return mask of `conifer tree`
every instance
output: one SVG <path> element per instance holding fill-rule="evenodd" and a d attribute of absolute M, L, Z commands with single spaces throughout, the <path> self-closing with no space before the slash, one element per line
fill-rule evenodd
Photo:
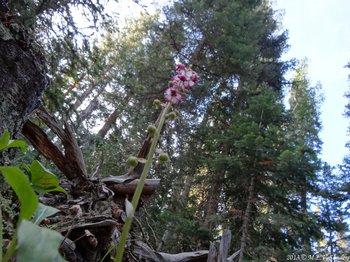
<path fill-rule="evenodd" d="M 181 205 L 189 210 L 188 206 L 197 206 L 197 211 L 194 215 L 192 211 L 190 218 L 197 217 L 201 218 L 197 227 L 204 230 L 207 239 L 201 241 L 200 245 L 208 246 L 208 242 L 215 234 L 215 229 L 224 222 L 217 215 L 225 204 L 225 192 L 223 186 L 226 182 L 226 162 L 219 167 L 213 168 L 212 162 L 220 163 L 220 158 L 229 158 L 232 148 L 225 142 L 220 142 L 218 138 L 227 136 L 231 124 L 236 121 L 235 117 L 248 110 L 250 98 L 268 90 L 270 96 L 274 97 L 280 107 L 283 74 L 288 65 L 278 60 L 285 47 L 286 35 L 275 35 L 276 23 L 272 17 L 272 12 L 268 5 L 260 2 L 228 1 L 213 4 L 205 1 L 201 2 L 192 2 L 182 1 L 175 4 L 175 8 L 168 10 L 169 27 L 180 33 L 170 35 L 171 43 L 173 43 L 180 59 L 185 59 L 199 67 L 204 76 L 202 93 L 194 93 L 193 99 L 201 98 L 197 104 L 201 110 L 194 109 L 195 113 L 202 115 L 202 121 L 192 124 L 191 137 L 195 142 L 189 142 L 191 151 L 197 151 L 203 158 L 199 163 L 195 158 L 189 161 L 188 156 L 198 156 L 198 154 L 182 153 L 187 156 L 186 163 L 197 163 L 197 168 L 191 169 L 193 178 L 181 180 L 191 183 L 173 190 L 176 194 L 187 195 L 198 198 L 194 203 L 190 201 Z M 251 181 L 242 180 L 233 185 L 240 187 L 243 183 L 246 187 L 243 195 L 247 194 Z M 239 203 L 241 207 L 240 212 L 244 212 L 249 194 L 244 196 Z M 185 135 L 186 130 L 182 129 L 178 137 Z M 177 225 L 183 225 L 180 217 Z M 178 197 L 174 197 L 173 202 L 177 202 Z M 175 216 L 180 214 L 173 209 Z M 253 163 L 253 162 L 246 161 L 247 165 Z M 174 236 L 179 234 L 170 234 L 166 234 Z M 183 192 L 181 188 L 187 188 Z M 177 34 L 182 37 L 176 38 Z"/>
<path fill-rule="evenodd" d="M 294 167 L 290 170 L 293 174 L 295 185 L 295 191 L 300 213 L 299 219 L 302 221 L 310 221 L 311 223 L 303 223 L 301 232 L 299 232 L 301 249 L 305 252 L 311 254 L 311 244 L 312 238 L 320 235 L 320 230 L 311 222 L 315 220 L 310 210 L 310 203 L 309 205 L 310 194 L 317 192 L 317 186 L 316 184 L 318 171 L 320 171 L 321 165 L 319 157 L 322 143 L 319 137 L 319 133 L 321 128 L 319 107 L 322 100 L 319 86 L 311 87 L 307 77 L 307 65 L 304 60 L 296 70 L 296 74 L 293 80 L 291 88 L 290 107 L 290 113 L 291 121 L 288 128 L 293 156 L 295 160 Z"/>
<path fill-rule="evenodd" d="M 331 261 L 335 261 L 336 258 L 340 258 L 346 254 L 349 249 L 349 243 L 348 226 L 345 220 L 347 216 L 343 205 L 346 203 L 346 198 L 342 189 L 343 184 L 344 186 L 344 181 L 342 181 L 342 174 L 339 174 L 335 168 L 331 168 L 328 164 L 324 164 L 320 173 L 319 184 L 320 190 L 318 193 L 317 213 L 319 217 L 319 224 L 324 232 L 323 236 L 317 244 L 317 250 L 320 255 L 324 257 L 330 258 Z"/>
<path fill-rule="evenodd" d="M 346 247 L 342 241 L 347 239 L 342 209 L 344 201 L 349 197 L 349 182 L 335 187 L 337 179 L 326 165 L 321 172 L 319 131 L 321 127 L 319 116 L 319 87 L 311 87 L 307 75 L 305 61 L 296 69 L 292 84 L 288 110 L 283 106 L 285 85 L 284 74 L 292 64 L 280 59 L 287 46 L 287 33 L 279 33 L 274 13 L 267 1 L 224 0 L 220 1 L 199 1 L 179 0 L 165 9 L 164 17 L 143 15 L 139 20 L 131 20 L 125 30 L 108 27 L 109 31 L 100 41 L 80 41 L 72 16 L 62 20 L 62 32 L 54 37 L 48 27 L 50 10 L 60 10 L 60 4 L 49 3 L 26 10 L 13 2 L 11 8 L 23 13 L 22 20 L 31 26 L 38 25 L 43 30 L 37 32 L 40 39 L 46 39 L 44 33 L 52 37 L 45 50 L 52 87 L 44 95 L 44 105 L 57 117 L 68 121 L 74 128 L 88 165 L 88 173 L 99 176 L 110 174 L 121 175 L 127 169 L 123 163 L 127 155 L 133 154 L 146 134 L 141 130 L 157 117 L 151 109 L 153 99 L 162 96 L 174 63 L 180 61 L 192 66 L 201 76 L 200 84 L 176 112 L 177 123 L 164 130 L 159 147 L 167 148 L 171 161 L 165 165 L 155 165 L 150 174 L 152 178 L 161 178 L 162 182 L 150 206 L 142 208 L 141 228 L 134 228 L 133 233 L 161 251 L 178 252 L 209 248 L 209 244 L 217 239 L 223 229 L 230 229 L 233 235 L 232 250 L 239 251 L 239 261 L 284 260 L 291 253 L 313 254 L 316 246 L 321 254 L 344 254 Z M 94 6 L 91 1 L 80 1 L 91 8 L 94 19 L 103 14 L 100 5 Z M 343 168 L 344 182 L 348 177 L 350 159 L 345 157 Z M 70 15 L 71 5 L 77 1 L 67 1 L 63 12 Z M 315 199 L 320 209 L 315 211 L 310 201 Z M 327 242 L 327 249 L 321 242 Z"/>

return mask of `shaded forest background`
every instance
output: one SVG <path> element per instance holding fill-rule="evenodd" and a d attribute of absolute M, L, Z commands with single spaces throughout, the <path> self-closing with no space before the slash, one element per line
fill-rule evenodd
<path fill-rule="evenodd" d="M 209 249 L 210 243 L 218 240 L 225 229 L 232 231 L 231 252 L 240 250 L 238 261 L 283 261 L 291 254 L 323 255 L 330 257 L 350 256 L 348 219 L 349 214 L 350 172 L 349 157 L 345 155 L 343 165 L 333 167 L 321 160 L 322 142 L 318 136 L 321 129 L 320 110 L 322 103 L 322 86 L 311 86 L 308 80 L 306 61 L 282 61 L 281 56 L 288 48 L 288 31 L 281 26 L 279 10 L 273 10 L 268 1 L 250 0 L 191 1 L 181 0 L 166 5 L 153 16 L 145 10 L 139 18 L 129 18 L 122 26 L 118 17 L 124 14 L 104 9 L 105 3 L 89 0 L 74 0 L 56 1 L 41 0 L 37 1 L 1 1 L 1 42 L 7 41 L 3 32 L 9 29 L 23 50 L 31 49 L 45 78 L 34 82 L 33 99 L 14 96 L 9 100 L 16 101 L 12 107 L 2 102 L 0 132 L 7 130 L 17 137 L 21 137 L 21 128 L 28 119 L 40 127 L 58 148 L 64 148 L 57 136 L 35 112 L 42 106 L 59 121 L 68 123 L 72 129 L 84 158 L 89 179 L 123 175 L 127 172 L 126 158 L 137 153 L 146 136 L 146 127 L 156 120 L 159 112 L 153 106 L 154 99 L 161 99 L 177 63 L 189 64 L 200 75 L 200 80 L 187 99 L 175 108 L 178 116 L 175 122 L 169 122 L 163 132 L 159 147 L 170 155 L 170 160 L 165 166 L 155 162 L 149 177 L 162 180 L 150 199 L 139 208 L 133 228 L 134 237 L 143 241 L 159 252 L 176 253 Z M 38 159 L 65 181 L 63 171 L 31 147 L 27 154 L 3 155 L 3 162 L 19 163 Z M 16 215 L 7 204 L 6 192 L 2 189 L 2 210 L 10 222 Z M 1 96 L 6 97 L 13 87 L 2 82 Z M 27 104 L 26 109 L 14 115 L 20 104 Z M 286 78 L 287 73 L 294 75 L 291 80 Z M 350 114 L 348 104 L 345 115 Z M 7 64 L 2 57 L 1 64 Z"/>

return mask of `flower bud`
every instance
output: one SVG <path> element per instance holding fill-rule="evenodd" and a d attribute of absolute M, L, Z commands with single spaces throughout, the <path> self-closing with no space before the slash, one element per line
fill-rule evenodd
<path fill-rule="evenodd" d="M 130 156 L 127 160 L 127 164 L 132 167 L 136 167 L 138 163 L 138 161 L 137 157 L 133 156 Z"/>
<path fill-rule="evenodd" d="M 166 117 L 171 120 L 174 120 L 177 116 L 178 115 L 174 112 L 171 112 L 167 114 Z"/>
<path fill-rule="evenodd" d="M 147 129 L 147 131 L 150 137 L 154 137 L 155 134 L 157 130 L 157 127 L 154 125 L 149 125 Z"/>
<path fill-rule="evenodd" d="M 167 162 L 169 159 L 169 157 L 167 153 L 160 153 L 158 157 L 158 160 L 162 162 Z"/>
<path fill-rule="evenodd" d="M 153 106 L 154 105 L 157 110 L 161 104 L 161 101 L 159 99 L 155 99 L 153 102 Z"/>

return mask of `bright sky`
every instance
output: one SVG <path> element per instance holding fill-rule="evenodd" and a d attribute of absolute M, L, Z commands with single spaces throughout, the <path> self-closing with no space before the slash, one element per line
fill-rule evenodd
<path fill-rule="evenodd" d="M 299 59 L 308 58 L 309 66 L 309 78 L 313 86 L 319 81 L 322 84 L 325 100 L 321 108 L 322 113 L 321 117 L 323 128 L 320 138 L 324 141 L 322 159 L 332 165 L 341 164 L 343 158 L 347 153 L 345 143 L 350 139 L 347 135 L 347 128 L 350 124 L 350 120 L 345 119 L 343 115 L 347 101 L 344 97 L 344 93 L 350 89 L 350 84 L 348 77 L 350 70 L 343 67 L 350 61 L 350 0 L 275 0 L 274 5 L 275 9 L 284 9 L 283 25 L 289 32 L 289 42 L 290 48 L 288 52 L 284 57 L 286 59 L 295 58 Z"/>

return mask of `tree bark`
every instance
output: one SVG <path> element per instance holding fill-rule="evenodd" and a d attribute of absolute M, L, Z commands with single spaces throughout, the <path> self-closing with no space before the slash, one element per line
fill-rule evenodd
<path fill-rule="evenodd" d="M 301 199 L 301 212 L 304 217 L 303 219 L 307 219 L 308 215 L 307 204 L 307 191 L 308 187 L 306 177 L 304 177 L 302 183 L 300 195 Z M 302 241 L 303 249 L 306 254 L 311 254 L 311 244 L 308 230 L 305 227 L 304 234 L 302 237 Z"/>
<path fill-rule="evenodd" d="M 91 84 L 88 89 L 86 89 L 83 93 L 76 101 L 73 106 L 74 111 L 75 110 L 79 110 L 78 109 L 83 103 L 88 96 L 93 92 L 96 87 L 94 84 Z"/>
<path fill-rule="evenodd" d="M 102 137 L 103 138 L 105 137 L 108 131 L 109 131 L 113 124 L 115 124 L 115 123 L 117 119 L 119 114 L 120 114 L 120 110 L 119 109 L 115 109 L 109 116 L 105 122 L 102 128 L 99 130 L 98 135 Z M 127 96 L 122 100 L 126 103 L 128 103 L 131 97 Z"/>
<path fill-rule="evenodd" d="M 0 134 L 7 130 L 14 136 L 20 131 L 27 118 L 40 103 L 40 98 L 43 92 L 47 87 L 49 82 L 43 57 L 39 47 L 34 44 L 31 40 L 31 36 L 29 31 L 24 29 L 21 25 L 16 23 L 10 18 L 8 13 L 4 12 L 0 12 L 0 95 L 1 99 L 0 108 Z M 16 27 L 18 31 L 13 30 Z"/>
<path fill-rule="evenodd" d="M 79 112 L 79 116 L 78 120 L 80 124 L 81 123 L 92 114 L 93 111 L 98 107 L 99 103 L 97 99 L 97 97 L 95 97 L 89 104 L 85 109 Z"/>
<path fill-rule="evenodd" d="M 109 116 L 105 122 L 102 128 L 99 130 L 98 135 L 104 138 L 109 130 L 116 121 L 119 114 L 120 113 L 118 109 L 115 109 Z"/>
<path fill-rule="evenodd" d="M 211 231 L 214 223 L 211 222 L 211 217 L 217 213 L 220 197 L 219 197 L 221 189 L 221 185 L 217 184 L 219 183 L 215 183 L 211 185 L 208 191 L 208 197 L 205 214 L 204 220 L 204 224 L 207 225 Z"/>
<path fill-rule="evenodd" d="M 242 233 L 240 251 L 239 258 L 239 262 L 243 262 L 245 252 L 249 237 L 248 227 L 250 222 L 251 212 L 254 196 L 254 185 L 255 179 L 253 175 L 251 175 L 249 188 L 248 189 L 248 195 L 247 204 L 245 212 L 243 219 Z"/>

